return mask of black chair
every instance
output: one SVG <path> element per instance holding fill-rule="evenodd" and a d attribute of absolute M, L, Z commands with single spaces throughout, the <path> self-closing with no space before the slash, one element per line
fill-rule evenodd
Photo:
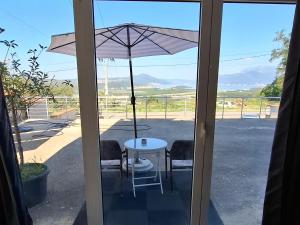
<path fill-rule="evenodd" d="M 120 146 L 118 142 L 114 140 L 102 140 L 101 142 L 100 140 L 101 162 L 101 168 L 110 169 L 119 169 L 121 177 L 123 176 L 122 163 L 124 158 L 127 162 L 128 160 L 128 156 L 127 151 L 122 151 Z M 128 175 L 128 168 L 127 170 L 127 177 Z"/>
<path fill-rule="evenodd" d="M 167 177 L 167 158 L 170 158 L 170 176 L 171 188 L 173 191 L 173 169 L 185 169 L 189 168 L 192 169 L 193 165 L 194 145 L 194 140 L 176 140 L 172 145 L 171 150 L 166 149 L 165 152 L 165 161 L 166 179 Z"/>

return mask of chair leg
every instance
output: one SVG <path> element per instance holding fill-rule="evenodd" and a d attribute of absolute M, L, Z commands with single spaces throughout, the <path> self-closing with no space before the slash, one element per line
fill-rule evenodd
<path fill-rule="evenodd" d="M 121 178 L 120 181 L 121 179 L 120 184 L 121 188 L 120 186 L 121 193 L 123 193 L 123 167 L 122 162 L 123 164 L 123 158 L 121 158 L 120 161 L 120 174 Z"/>
<path fill-rule="evenodd" d="M 134 199 L 136 197 L 135 186 L 135 175 L 134 172 L 135 174 L 134 169 L 135 169 L 134 166 L 135 165 L 133 161 L 132 166 L 132 185 L 133 189 Z"/>
<path fill-rule="evenodd" d="M 168 174 L 167 165 L 167 151 L 165 148 L 165 174 L 166 180 L 168 178 Z"/>
<path fill-rule="evenodd" d="M 123 174 L 122 165 L 122 157 L 120 160 L 120 177 L 123 178 Z"/>
<path fill-rule="evenodd" d="M 129 169 L 128 162 L 128 156 L 129 158 L 128 154 L 128 150 L 126 148 L 125 152 L 126 150 L 126 167 L 127 179 L 129 176 L 129 172 L 128 167 Z"/>
<path fill-rule="evenodd" d="M 173 172 L 172 163 L 172 159 L 170 156 L 170 179 L 171 187 L 171 191 L 173 191 Z"/>

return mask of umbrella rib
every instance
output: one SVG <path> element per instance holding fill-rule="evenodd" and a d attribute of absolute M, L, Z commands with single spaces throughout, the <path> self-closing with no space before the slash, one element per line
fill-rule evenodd
<path fill-rule="evenodd" d="M 50 49 L 50 50 L 54 50 L 58 48 L 66 46 L 72 44 L 73 44 L 77 41 L 71 41 L 73 42 L 69 42 L 55 47 Z M 108 31 L 104 31 L 102 32 L 101 32 L 97 34 L 95 34 L 95 36 L 102 35 L 104 33 L 110 32 Z M 119 28 L 121 27 L 116 27 L 111 30 L 114 30 Z"/>
<path fill-rule="evenodd" d="M 143 38 L 137 42 L 130 46 L 133 47 L 138 44 L 145 40 L 147 38 L 153 35 L 154 34 L 156 34 L 154 32 L 152 33 L 147 36 L 143 36 Z"/>
<path fill-rule="evenodd" d="M 117 33 L 116 31 L 116 33 L 110 32 L 114 35 L 112 36 L 109 38 L 108 38 L 101 43 L 97 46 L 96 45 L 96 49 L 103 45 L 105 43 L 109 40 L 111 40 L 117 42 L 113 39 L 111 38 L 114 36 L 115 36 L 125 28 L 120 29 Z M 124 42 L 124 46 L 127 46 L 125 44 Z M 122 43 L 116 42 L 120 44 Z"/>
<path fill-rule="evenodd" d="M 195 43 L 199 43 L 196 41 L 194 41 L 183 38 L 177 37 L 172 35 L 166 34 L 156 31 L 150 30 L 152 32 L 163 35 L 174 38 L 189 42 Z M 133 25 L 132 24 L 132 28 L 134 27 L 144 30 L 146 29 L 139 26 Z M 173 29 L 176 30 L 180 30 L 178 29 Z"/>
<path fill-rule="evenodd" d="M 173 54 L 167 50 L 166 49 L 162 47 L 158 44 L 152 40 L 148 38 L 148 37 L 143 35 L 145 38 L 146 39 L 148 40 L 157 46 L 164 51 L 171 55 Z M 141 34 L 139 31 L 132 27 L 131 28 L 133 29 L 140 34 Z"/>
<path fill-rule="evenodd" d="M 131 46 L 137 45 L 136 44 L 139 40 L 145 33 L 146 32 L 149 30 L 149 27 L 143 31 L 141 35 L 140 33 L 140 35 L 134 42 Z"/>
<path fill-rule="evenodd" d="M 123 29 L 121 26 L 117 26 L 119 27 L 114 27 L 110 29 L 106 28 L 99 28 L 102 29 L 108 29 L 97 34 L 94 35 L 97 36 L 105 33 L 107 33 L 111 31 L 113 31 L 120 28 Z"/>
<path fill-rule="evenodd" d="M 123 43 L 109 37 L 103 34 L 100 34 L 103 36 L 108 39 L 113 41 L 123 46 L 128 46 L 123 44 Z"/>
<path fill-rule="evenodd" d="M 170 29 L 180 31 L 189 31 L 198 32 L 195 30 L 182 29 L 178 28 L 171 28 L 156 26 L 148 25 L 150 24 L 146 25 L 133 23 L 131 25 L 133 26 L 142 28 L 143 27 L 157 28 L 162 29 Z"/>
<path fill-rule="evenodd" d="M 126 43 L 124 42 L 117 36 L 115 35 L 124 29 L 126 28 L 124 26 L 121 30 L 120 28 L 120 31 L 116 33 L 114 33 L 108 28 L 107 28 L 110 32 L 111 33 L 114 35 L 110 37 L 116 36 L 115 37 L 122 43 L 123 43 L 124 46 L 126 46 Z"/>
<path fill-rule="evenodd" d="M 50 50 L 54 50 L 58 48 L 63 47 L 74 43 L 77 41 L 74 41 L 61 45 L 55 47 L 50 49 Z"/>

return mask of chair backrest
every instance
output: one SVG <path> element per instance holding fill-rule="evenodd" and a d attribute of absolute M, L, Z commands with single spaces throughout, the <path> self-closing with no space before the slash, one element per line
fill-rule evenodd
<path fill-rule="evenodd" d="M 172 161 L 173 160 L 191 160 L 193 159 L 194 149 L 194 140 L 175 140 L 173 144 L 170 151 Z"/>
<path fill-rule="evenodd" d="M 102 160 L 110 160 L 121 159 L 122 157 L 122 151 L 120 146 L 118 142 L 114 140 L 104 140 L 100 141 L 100 147 L 101 155 L 100 153 L 101 159 Z"/>

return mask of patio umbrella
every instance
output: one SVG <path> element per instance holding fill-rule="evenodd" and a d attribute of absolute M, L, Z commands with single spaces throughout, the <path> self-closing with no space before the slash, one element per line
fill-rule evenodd
<path fill-rule="evenodd" d="M 133 109 L 134 133 L 136 139 L 137 137 L 136 118 L 135 101 L 132 64 L 132 58 L 160 55 L 172 55 L 185 50 L 198 46 L 198 31 L 187 30 L 144 25 L 131 23 L 127 23 L 111 27 L 96 29 L 95 32 L 95 40 L 96 58 L 110 58 L 127 59 L 129 60 L 131 95 L 131 102 Z M 47 51 L 76 56 L 76 46 L 75 33 L 67 33 L 65 34 L 53 35 L 51 39 L 51 43 Z"/>

